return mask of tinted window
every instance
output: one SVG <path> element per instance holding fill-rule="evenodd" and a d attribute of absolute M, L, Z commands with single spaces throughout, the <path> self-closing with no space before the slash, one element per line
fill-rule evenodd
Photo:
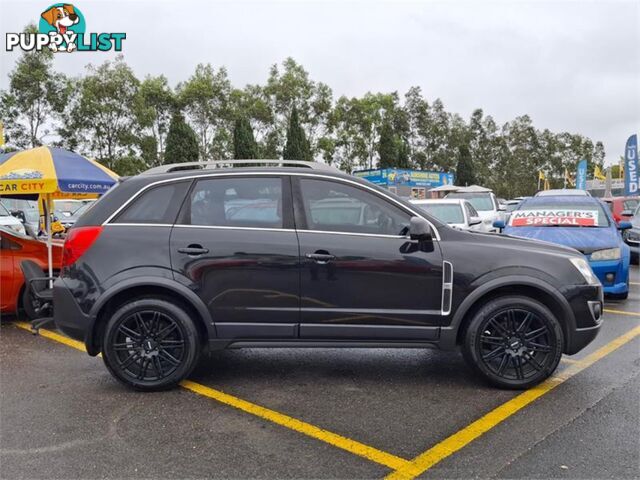
<path fill-rule="evenodd" d="M 457 204 L 423 204 L 418 206 L 427 212 L 443 222 L 449 224 L 461 224 L 465 223 L 461 206 Z"/>
<path fill-rule="evenodd" d="M 479 216 L 478 213 L 473 206 L 469 203 L 465 203 L 465 206 L 467 210 L 467 215 L 470 217 L 477 217 Z"/>
<path fill-rule="evenodd" d="M 194 225 L 266 228 L 283 228 L 282 207 L 282 182 L 281 178 L 261 177 L 242 177 L 240 178 L 224 178 L 206 179 L 198 181 L 192 191 L 186 206 L 183 223 Z"/>
<path fill-rule="evenodd" d="M 410 221 L 410 216 L 381 198 L 362 189 L 331 181 L 308 179 L 301 179 L 300 183 L 308 229 L 313 230 L 390 235 L 406 235 Z"/>
<path fill-rule="evenodd" d="M 489 193 L 468 193 L 462 192 L 460 193 L 451 193 L 447 195 L 447 198 L 460 198 L 465 199 L 471 203 L 477 211 L 490 211 L 496 209 L 491 196 Z"/>
<path fill-rule="evenodd" d="M 173 224 L 181 205 L 188 186 L 188 182 L 178 182 L 151 188 L 143 193 L 130 204 L 114 221 L 114 223 Z"/>

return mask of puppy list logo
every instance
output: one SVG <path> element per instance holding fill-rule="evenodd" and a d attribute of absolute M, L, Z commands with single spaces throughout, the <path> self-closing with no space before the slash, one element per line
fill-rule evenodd
<path fill-rule="evenodd" d="M 126 38 L 126 33 L 94 33 L 86 34 L 86 26 L 84 16 L 80 10 L 72 4 L 58 3 L 52 5 L 40 14 L 39 33 L 6 33 L 6 50 L 11 51 L 17 47 L 25 51 L 39 51 L 47 47 L 54 52 L 95 51 L 122 51 L 122 43 Z"/>

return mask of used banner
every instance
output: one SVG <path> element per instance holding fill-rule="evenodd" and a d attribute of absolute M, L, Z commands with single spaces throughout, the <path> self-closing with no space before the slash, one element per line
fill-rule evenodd
<path fill-rule="evenodd" d="M 598 222 L 598 212 L 594 210 L 553 209 L 538 209 L 536 210 L 522 210 L 512 212 L 510 219 L 510 225 L 515 227 L 522 226 L 550 226 L 554 225 L 563 226 L 597 226 Z"/>

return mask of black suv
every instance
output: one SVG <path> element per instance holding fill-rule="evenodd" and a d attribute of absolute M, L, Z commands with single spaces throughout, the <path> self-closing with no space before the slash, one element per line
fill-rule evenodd
<path fill-rule="evenodd" d="M 251 167 L 240 161 L 165 166 L 122 181 L 85 213 L 70 231 L 64 246 L 63 269 L 54 286 L 55 323 L 64 333 L 84 342 L 90 356 L 102 352 L 105 365 L 119 381 L 143 391 L 170 388 L 189 375 L 204 350 L 249 347 L 435 347 L 452 350 L 459 344 L 469 364 L 495 386 L 524 389 L 546 379 L 556 368 L 563 353 L 574 354 L 594 339 L 601 325 L 603 291 L 585 259 L 577 251 L 559 246 L 500 235 L 456 231 L 387 191 L 324 165 L 308 162 L 273 162 L 250 160 Z"/>

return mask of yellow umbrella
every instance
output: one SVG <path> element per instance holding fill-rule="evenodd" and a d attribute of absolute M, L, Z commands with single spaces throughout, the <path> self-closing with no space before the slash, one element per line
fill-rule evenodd
<path fill-rule="evenodd" d="M 95 198 L 109 190 L 117 181 L 118 177 L 115 173 L 97 162 L 70 151 L 52 147 L 39 147 L 32 149 L 8 153 L 0 156 L 0 195 L 18 198 L 39 198 L 43 200 L 46 211 L 45 226 L 48 236 L 47 244 L 48 250 L 49 276 L 52 276 L 51 220 L 52 202 L 53 198 Z"/>

